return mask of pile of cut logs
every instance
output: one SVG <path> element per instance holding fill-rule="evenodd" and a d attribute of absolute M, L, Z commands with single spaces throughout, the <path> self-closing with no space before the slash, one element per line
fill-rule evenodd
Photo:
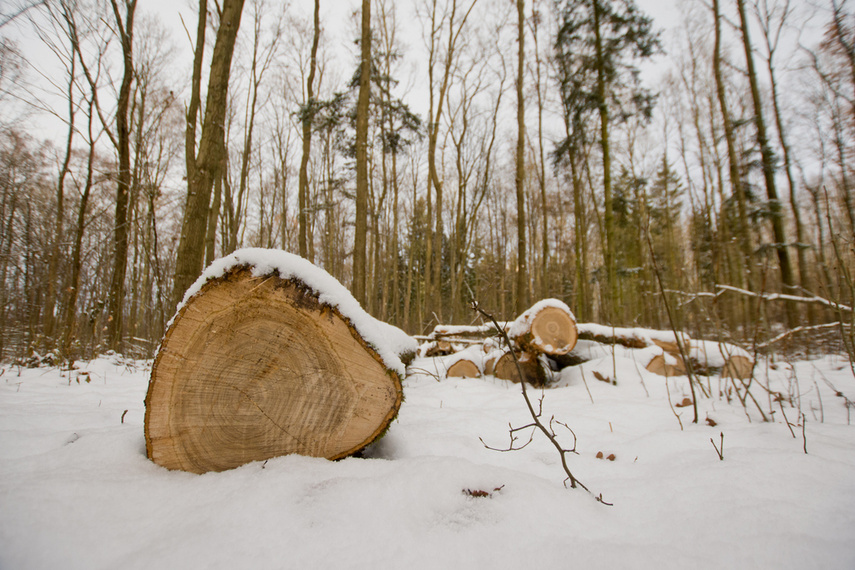
<path fill-rule="evenodd" d="M 526 382 L 535 386 L 546 385 L 555 372 L 570 366 L 578 365 L 608 353 L 618 347 L 628 350 L 649 372 L 668 377 L 687 375 L 688 368 L 683 353 L 687 356 L 694 373 L 702 375 L 718 374 L 742 380 L 751 376 L 754 362 L 750 354 L 732 344 L 694 339 L 681 332 L 682 354 L 675 332 L 635 328 L 609 327 L 591 323 L 577 323 L 570 309 L 561 301 L 547 300 L 537 303 L 514 321 L 499 323 L 511 342 L 510 347 L 493 324 L 474 326 L 438 325 L 429 335 L 417 337 L 422 342 L 418 356 L 425 358 L 438 358 L 445 364 L 447 377 L 475 377 L 493 375 L 498 378 L 519 382 L 520 376 L 513 357 L 515 355 Z"/>

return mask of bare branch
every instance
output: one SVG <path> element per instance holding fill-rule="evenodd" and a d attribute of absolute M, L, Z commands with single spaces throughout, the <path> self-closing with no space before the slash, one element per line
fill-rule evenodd
<path fill-rule="evenodd" d="M 505 451 L 515 450 L 513 445 L 516 440 L 515 433 L 520 430 L 531 428 L 535 428 L 545 435 L 559 453 L 563 469 L 567 476 L 564 483 L 570 482 L 570 488 L 580 487 L 593 495 L 590 490 L 573 475 L 567 464 L 566 457 L 567 453 L 576 453 L 576 435 L 566 424 L 556 421 L 553 416 L 550 420 L 548 428 L 541 421 L 542 409 L 536 412 L 527 392 L 526 381 L 521 381 L 522 394 L 533 421 L 531 424 L 518 428 L 510 426 L 511 444 Z M 570 431 L 574 439 L 573 449 L 564 448 L 559 442 L 552 426 L 556 423 L 563 426 Z M 473 300 L 470 304 L 474 310 L 494 325 L 508 345 L 511 346 L 511 341 L 507 334 L 492 315 L 483 310 L 477 302 Z M 520 378 L 525 378 L 515 352 L 510 350 Z M 536 430 L 532 429 L 529 441 L 523 446 L 516 449 L 521 449 L 530 443 Z M 610 506 L 610 503 L 605 502 L 600 494 L 596 499 L 597 501 Z M 540 401 L 541 407 L 543 398 L 541 397 Z"/>

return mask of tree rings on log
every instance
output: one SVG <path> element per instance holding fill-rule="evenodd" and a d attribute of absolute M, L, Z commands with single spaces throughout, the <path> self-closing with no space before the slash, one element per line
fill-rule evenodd
<path fill-rule="evenodd" d="M 531 385 L 540 387 L 544 385 L 546 381 L 546 375 L 536 355 L 518 352 L 516 354 L 520 369 L 522 370 L 524 380 Z M 509 351 L 504 354 L 496 361 L 493 372 L 496 377 L 502 379 L 511 381 L 518 384 L 521 380 L 512 352 Z"/>
<path fill-rule="evenodd" d="M 469 359 L 461 358 L 463 359 L 458 360 L 448 367 L 446 377 L 469 378 L 475 378 L 480 377 L 481 373 L 477 365 Z"/>
<path fill-rule="evenodd" d="M 183 306 L 168 329 L 154 362 L 146 402 L 145 431 L 147 456 L 164 467 L 198 473 L 230 469 L 246 463 L 292 453 L 334 459 L 354 454 L 379 437 L 395 417 L 402 401 L 402 386 L 398 374 L 384 365 L 379 355 L 360 335 L 349 320 L 335 308 L 320 302 L 317 295 L 297 280 L 283 280 L 275 274 L 257 277 L 245 266 L 231 269 L 221 278 L 210 280 Z"/>
<path fill-rule="evenodd" d="M 569 310 L 556 304 L 542 303 L 536 305 L 527 311 L 513 324 L 512 329 L 514 339 L 519 346 L 530 352 L 551 355 L 562 355 L 572 350 L 578 340 L 578 333 L 574 317 Z"/>

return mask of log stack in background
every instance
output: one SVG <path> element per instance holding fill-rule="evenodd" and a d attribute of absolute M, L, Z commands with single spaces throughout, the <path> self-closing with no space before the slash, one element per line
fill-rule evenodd
<path fill-rule="evenodd" d="M 590 323 L 577 323 L 568 306 L 558 300 L 548 299 L 537 303 L 513 321 L 498 323 L 512 341 L 509 349 L 494 325 L 468 326 L 438 325 L 428 337 L 423 337 L 422 357 L 436 356 L 446 360 L 448 377 L 473 377 L 477 368 L 480 375 L 491 375 L 518 383 L 520 376 L 511 352 L 517 356 L 525 381 L 537 387 L 548 384 L 555 371 L 581 364 L 618 347 L 630 351 L 633 358 L 650 372 L 667 377 L 686 376 L 687 369 L 674 332 L 634 328 L 609 327 Z M 680 332 L 682 342 L 695 372 L 704 375 L 721 374 L 725 378 L 744 379 L 751 376 L 754 362 L 749 353 L 728 343 L 692 339 Z M 472 350 L 472 344 L 483 344 L 482 354 Z M 496 351 L 498 346 L 503 346 L 505 351 Z"/>

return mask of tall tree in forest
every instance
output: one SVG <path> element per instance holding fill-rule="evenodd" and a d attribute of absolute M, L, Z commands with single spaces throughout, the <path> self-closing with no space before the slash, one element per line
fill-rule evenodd
<path fill-rule="evenodd" d="M 197 154 L 194 144 L 190 145 L 187 161 L 187 173 L 188 191 L 176 260 L 175 273 L 170 309 L 176 307 L 187 289 L 201 272 L 205 253 L 205 241 L 211 193 L 218 170 L 221 166 L 225 145 L 224 123 L 232 58 L 243 7 L 244 0 L 223 0 L 211 63 L 204 118 Z M 194 56 L 194 82 L 197 81 L 197 69 L 201 71 L 204 41 L 203 34 L 197 31 L 197 44 Z M 190 133 L 190 127 L 195 125 L 199 102 L 191 98 L 188 114 L 187 137 L 193 136 L 195 141 L 195 129 Z M 200 0 L 198 30 L 204 30 L 207 13 L 207 0 Z M 199 92 L 194 85 L 193 94 L 200 98 Z"/>
<path fill-rule="evenodd" d="M 518 250 L 515 311 L 518 315 L 524 312 L 529 305 L 529 295 L 527 261 L 525 200 L 525 165 L 524 158 L 525 136 L 525 111 L 524 88 L 525 49 L 524 45 L 525 29 L 524 0 L 517 0 L 517 13 L 518 17 L 517 28 L 518 50 L 516 87 L 517 101 L 517 140 L 515 160 L 515 183 L 517 203 L 517 246 Z"/>
<path fill-rule="evenodd" d="M 782 151 L 783 167 L 787 182 L 789 200 L 793 217 L 796 241 L 796 250 L 800 285 L 803 291 L 811 291 L 805 243 L 806 239 L 805 227 L 797 197 L 797 188 L 794 176 L 794 158 L 780 102 L 780 88 L 776 67 L 776 56 L 784 32 L 793 14 L 793 7 L 790 0 L 758 0 L 753 5 L 759 22 L 765 49 L 765 56 L 768 75 L 770 83 L 772 110 L 778 135 L 778 142 Z M 811 306 L 807 306 L 810 314 Z"/>
<path fill-rule="evenodd" d="M 757 142 L 760 149 L 763 173 L 774 238 L 775 242 L 773 246 L 777 253 L 782 283 L 786 293 L 791 293 L 795 291 L 796 284 L 788 252 L 788 243 L 784 223 L 783 212 L 777 191 L 775 176 L 775 156 L 767 135 L 757 74 L 754 65 L 747 15 L 745 7 L 745 0 L 737 0 L 743 42 L 746 58 L 748 76 L 754 111 L 754 122 L 757 133 Z M 792 303 L 786 303 L 789 326 L 795 327 L 797 323 L 797 309 Z"/>
<path fill-rule="evenodd" d="M 69 23 L 70 19 L 63 14 L 69 7 L 64 2 L 57 4 L 46 4 L 45 8 L 52 26 L 57 32 L 58 39 L 39 30 L 39 34 L 42 40 L 61 61 L 67 72 L 67 122 L 68 128 L 65 144 L 64 154 L 57 178 L 56 189 L 56 211 L 53 240 L 51 244 L 48 266 L 47 287 L 45 293 L 45 308 L 43 332 L 47 341 L 52 342 L 56 336 L 58 287 L 60 259 L 63 254 L 61 246 L 64 242 L 65 194 L 65 184 L 71 170 L 72 146 L 76 130 L 75 119 L 78 102 L 75 98 L 76 84 L 76 65 L 77 57 L 74 48 L 74 36 Z M 0 59 L 0 78 L 4 75 L 8 65 Z M 69 41 L 70 47 L 66 52 L 59 43 Z"/>
<path fill-rule="evenodd" d="M 127 264 L 129 227 L 128 220 L 131 175 L 130 158 L 130 127 L 129 110 L 131 102 L 131 87 L 134 79 L 133 44 L 133 29 L 136 5 L 136 0 L 123 0 L 125 10 L 124 17 L 119 9 L 118 0 L 110 0 L 116 27 L 113 33 L 117 34 L 121 43 L 123 76 L 118 90 L 115 115 L 115 131 L 111 127 L 111 122 L 105 116 L 99 97 L 98 74 L 93 73 L 82 45 L 82 35 L 77 20 L 78 14 L 75 7 L 63 2 L 62 14 L 67 23 L 73 47 L 90 88 L 98 117 L 118 155 L 117 187 L 112 245 L 113 249 L 112 272 L 108 294 L 107 342 L 109 347 L 117 350 L 121 348 L 122 338 L 124 288 Z M 97 50 L 99 67 L 106 47 L 102 45 Z"/>
<path fill-rule="evenodd" d="M 559 70 L 572 70 L 578 76 L 573 79 L 573 85 L 580 91 L 577 95 L 595 105 L 599 115 L 599 140 L 602 157 L 602 171 L 604 211 L 603 220 L 604 231 L 603 256 L 605 268 L 607 298 L 603 301 L 606 308 L 620 301 L 615 260 L 616 245 L 611 173 L 612 159 L 610 127 L 615 120 L 625 119 L 637 112 L 649 118 L 653 103 L 652 95 L 641 87 L 635 62 L 649 58 L 660 50 L 659 36 L 653 29 L 652 20 L 641 12 L 632 0 L 564 0 L 558 4 L 559 28 L 555 45 L 557 56 L 576 61 L 559 63 Z M 606 318 L 613 319 L 610 312 Z"/>
<path fill-rule="evenodd" d="M 228 162 L 227 152 L 224 152 L 224 165 L 217 179 L 221 178 L 224 191 L 225 213 L 223 250 L 225 254 L 233 252 L 238 246 L 239 241 L 238 236 L 246 215 L 245 208 L 249 192 L 249 180 L 253 157 L 256 121 L 259 111 L 266 101 L 260 99 L 261 85 L 278 52 L 283 30 L 281 14 L 276 18 L 270 18 L 265 0 L 251 0 L 252 10 L 252 42 L 250 68 L 245 82 L 247 86 L 243 122 L 243 133 L 239 164 L 237 196 L 233 195 L 232 188 L 228 180 L 226 169 Z M 215 192 L 213 204 L 210 209 L 208 234 L 213 236 L 217 217 L 219 213 L 219 197 Z M 264 24 L 272 20 L 268 39 L 264 39 Z M 263 229 L 263 215 L 259 219 Z"/>
<path fill-rule="evenodd" d="M 741 164 L 737 148 L 733 122 L 729 108 L 722 67 L 722 17 L 720 7 L 720 0 L 713 0 L 712 5 L 714 21 L 715 39 L 713 57 L 713 71 L 716 87 L 716 93 L 721 116 L 727 150 L 730 183 L 736 200 L 738 217 L 736 234 L 743 257 L 743 263 L 739 264 L 740 272 L 748 272 L 739 286 L 753 288 L 752 255 L 753 248 L 750 236 L 747 209 L 747 197 L 743 181 Z"/>
<path fill-rule="evenodd" d="M 128 221 L 131 176 L 130 155 L 130 123 L 128 113 L 131 101 L 131 85 L 134 79 L 133 44 L 133 33 L 134 19 L 137 0 L 124 0 L 124 17 L 120 12 L 117 0 L 110 0 L 118 34 L 121 42 L 123 58 L 123 75 L 117 99 L 116 119 L 118 166 L 114 237 L 114 250 L 113 269 L 109 291 L 108 310 L 108 346 L 115 350 L 120 350 L 122 345 L 124 288 L 127 265 L 129 228 Z"/>
<path fill-rule="evenodd" d="M 307 217 L 309 186 L 308 165 L 311 148 L 312 125 L 316 104 L 314 94 L 314 86 L 317 62 L 317 55 L 320 32 L 320 0 L 315 0 L 314 5 L 313 28 L 313 36 L 309 64 L 309 71 L 306 83 L 306 102 L 300 112 L 302 135 L 302 152 L 299 173 L 298 205 L 299 209 L 298 216 L 298 226 L 299 236 L 298 240 L 299 254 L 306 259 L 309 254 L 307 231 Z"/>
<path fill-rule="evenodd" d="M 357 301 L 364 305 L 366 301 L 367 273 L 367 233 L 369 184 L 368 175 L 368 142 L 369 110 L 371 83 L 371 18 L 370 14 L 371 0 L 363 0 L 361 17 L 360 61 L 359 90 L 357 103 L 356 126 L 356 211 L 353 262 L 353 273 L 352 292 Z"/>
<path fill-rule="evenodd" d="M 439 139 L 440 119 L 446 111 L 446 98 L 462 44 L 465 40 L 466 24 L 478 1 L 472 0 L 466 8 L 459 10 L 457 0 L 451 0 L 445 11 L 440 9 L 438 0 L 427 0 L 425 23 L 429 29 L 425 34 L 428 47 L 428 71 L 429 105 L 427 130 L 428 146 L 428 181 L 436 196 L 436 201 L 432 204 L 430 191 L 427 200 L 427 215 L 429 220 L 434 213 L 435 224 L 433 231 L 429 229 L 426 249 L 425 288 L 424 294 L 427 314 L 436 314 L 441 320 L 442 316 L 440 277 L 442 262 L 443 212 L 443 182 L 440 178 L 437 163 L 437 144 Z M 445 40 L 444 54 L 441 44 Z"/>

